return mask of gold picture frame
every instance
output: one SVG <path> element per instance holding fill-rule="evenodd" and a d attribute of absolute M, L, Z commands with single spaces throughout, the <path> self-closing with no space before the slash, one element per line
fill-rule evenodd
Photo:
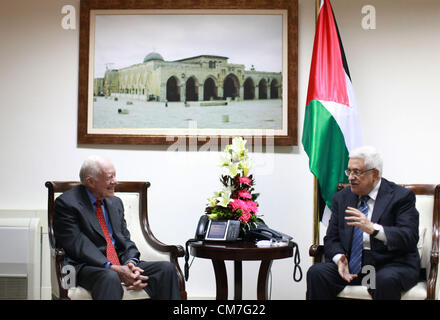
<path fill-rule="evenodd" d="M 297 79 L 298 61 L 298 0 L 266 1 L 262 0 L 244 1 L 229 0 L 213 1 L 192 1 L 188 0 L 158 1 L 147 0 L 127 1 L 82 0 L 80 4 L 79 75 L 78 98 L 78 144 L 140 144 L 144 145 L 173 144 L 178 139 L 193 139 L 199 144 L 206 143 L 207 139 L 231 138 L 235 136 L 256 137 L 265 144 L 283 145 L 298 145 Z M 133 33 L 142 38 L 144 34 L 134 28 L 118 33 L 120 28 L 115 27 L 117 20 L 122 27 L 139 18 L 148 18 L 151 22 L 153 17 L 158 19 L 159 33 L 168 27 L 166 18 L 203 18 L 208 18 L 212 25 L 224 18 L 253 18 L 256 25 L 264 23 L 264 19 L 275 18 L 279 21 L 280 57 L 281 72 L 259 71 L 243 64 L 251 61 L 228 63 L 228 56 L 202 52 L 177 59 L 166 60 L 154 50 L 145 56 L 144 61 L 124 65 L 122 61 L 114 70 L 101 49 L 100 43 L 104 43 L 103 47 L 108 48 L 117 43 L 125 54 L 130 53 L 130 49 L 124 49 L 123 43 Z M 193 112 L 192 117 L 201 116 L 199 120 L 184 119 L 189 126 L 182 127 L 182 118 L 175 127 L 164 114 L 173 110 L 189 118 L 182 110 Z M 264 114 L 261 110 L 272 110 L 253 127 L 247 123 L 228 129 L 230 117 L 247 121 Z M 141 117 L 135 114 L 139 110 L 145 114 L 152 114 L 141 127 L 130 127 L 127 121 L 139 121 Z M 203 122 L 203 114 L 215 114 L 217 123 L 224 122 L 225 126 Z M 206 72 L 212 71 L 211 79 L 194 76 L 196 66 Z M 165 75 L 171 69 L 176 73 L 167 79 Z M 154 126 L 158 122 L 166 123 L 166 127 Z M 241 36 L 242 47 L 249 46 Z M 235 77 L 228 70 L 235 70 L 239 74 Z M 281 112 L 276 109 L 275 102 L 280 104 Z M 162 81 L 152 70 L 166 79 Z M 223 109 L 228 109 L 228 114 L 222 115 Z M 266 48 L 265 44 L 255 51 Z M 206 126 L 197 128 L 197 123 Z M 139 85 L 133 85 L 133 81 L 138 81 Z M 218 107 L 229 103 L 229 107 Z M 219 73 L 227 71 L 224 77 Z M 130 45 L 137 41 L 130 40 Z M 247 29 L 244 21 L 243 29 Z"/>

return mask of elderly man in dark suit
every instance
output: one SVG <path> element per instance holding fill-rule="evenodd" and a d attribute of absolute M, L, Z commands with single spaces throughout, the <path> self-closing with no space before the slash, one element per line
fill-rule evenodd
<path fill-rule="evenodd" d="M 123 284 L 130 290 L 145 290 L 154 299 L 180 299 L 177 275 L 174 265 L 169 262 L 146 262 L 140 260 L 140 254 L 134 242 L 130 241 L 130 234 L 126 227 L 122 200 L 114 196 L 115 186 L 117 184 L 115 167 L 109 160 L 95 156 L 91 156 L 83 164 L 80 171 L 81 184 L 64 193 L 56 199 L 54 206 L 54 231 L 57 244 L 65 250 L 67 256 L 65 263 L 75 267 L 78 284 L 91 292 L 93 299 L 123 299 Z"/>
<path fill-rule="evenodd" d="M 402 292 L 408 290 L 416 284 L 419 277 L 420 259 L 417 248 L 418 237 L 419 214 L 415 207 L 415 196 L 412 192 L 381 177 L 382 169 L 382 159 L 373 147 L 362 147 L 351 152 L 346 173 L 349 179 L 350 185 L 334 195 L 332 203 L 332 214 L 324 241 L 325 263 L 317 263 L 310 268 L 307 274 L 307 299 L 334 299 L 346 285 L 361 283 L 362 277 L 370 272 L 362 273 L 362 267 L 368 265 L 373 267 L 375 279 L 375 288 L 369 288 L 369 292 L 374 299 L 400 299 Z"/>

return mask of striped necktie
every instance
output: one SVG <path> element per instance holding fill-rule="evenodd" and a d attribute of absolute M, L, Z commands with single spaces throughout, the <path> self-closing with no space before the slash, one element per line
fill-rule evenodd
<path fill-rule="evenodd" d="M 363 243 L 363 232 L 361 228 L 355 226 L 353 229 L 353 237 L 352 241 L 351 252 L 349 262 L 349 269 L 351 274 L 359 274 L 361 270 L 362 257 Z M 368 211 L 367 201 L 371 198 L 367 195 L 362 197 L 359 205 L 358 210 L 367 215 Z"/>
<path fill-rule="evenodd" d="M 115 265 L 120 265 L 119 259 L 109 233 L 108 227 L 105 221 L 103 211 L 100 200 L 97 200 L 95 203 L 97 207 L 96 210 L 96 215 L 99 223 L 103 231 L 107 244 L 106 251 L 106 255 L 110 262 Z"/>

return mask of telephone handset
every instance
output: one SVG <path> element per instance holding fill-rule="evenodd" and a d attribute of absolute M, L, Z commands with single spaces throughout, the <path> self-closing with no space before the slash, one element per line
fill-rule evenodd
<path fill-rule="evenodd" d="M 209 219 L 207 215 L 205 214 L 200 217 L 196 230 L 195 237 L 196 240 L 204 240 L 208 226 L 209 222 Z"/>
<path fill-rule="evenodd" d="M 254 229 L 250 230 L 248 237 L 252 240 L 268 240 L 283 241 L 283 240 L 288 242 L 289 241 L 294 238 L 290 236 L 270 228 L 265 225 L 260 225 Z"/>

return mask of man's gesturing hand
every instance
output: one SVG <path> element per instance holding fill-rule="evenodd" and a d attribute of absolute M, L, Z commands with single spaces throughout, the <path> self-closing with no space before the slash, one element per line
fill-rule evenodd
<path fill-rule="evenodd" d="M 347 207 L 345 211 L 346 216 L 345 219 L 346 220 L 348 225 L 352 226 L 356 226 L 360 228 L 364 232 L 369 233 L 367 234 L 372 234 L 374 231 L 373 223 L 369 220 L 368 219 L 366 215 L 359 210 L 355 208 L 351 207 Z"/>
<path fill-rule="evenodd" d="M 338 272 L 341 277 L 348 282 L 350 282 L 355 278 L 358 276 L 355 274 L 350 274 L 349 269 L 348 261 L 345 255 L 342 255 L 340 259 L 339 259 L 337 263 L 338 267 Z"/>

